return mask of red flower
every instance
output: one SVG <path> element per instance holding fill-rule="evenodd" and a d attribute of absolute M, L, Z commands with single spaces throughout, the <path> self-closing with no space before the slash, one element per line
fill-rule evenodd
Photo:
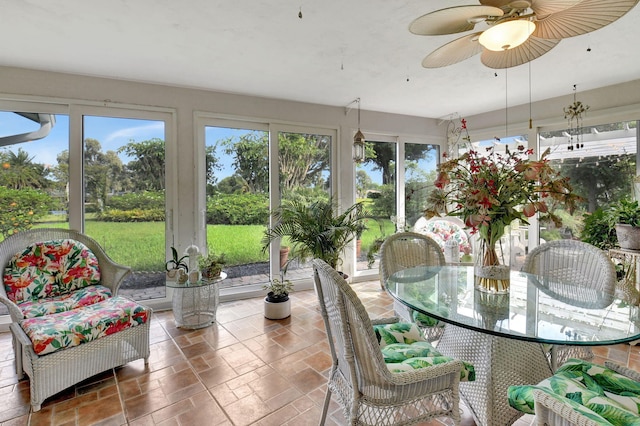
<path fill-rule="evenodd" d="M 530 204 L 525 205 L 523 209 L 523 212 L 526 217 L 530 217 L 534 216 L 536 212 L 536 208 L 534 204 L 530 203 Z"/>

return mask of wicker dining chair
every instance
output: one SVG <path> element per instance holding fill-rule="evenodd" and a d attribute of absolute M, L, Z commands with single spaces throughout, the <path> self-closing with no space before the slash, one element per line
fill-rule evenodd
<path fill-rule="evenodd" d="M 445 266 L 445 259 L 442 249 L 436 241 L 423 234 L 411 232 L 401 232 L 389 236 L 383 243 L 380 250 L 380 264 L 379 268 L 381 285 L 384 290 L 386 282 L 392 274 L 405 269 L 420 266 Z M 440 339 L 445 326 L 433 318 L 412 311 L 408 313 L 421 329 L 426 340 L 433 341 Z"/>
<path fill-rule="evenodd" d="M 458 390 L 463 361 L 453 360 L 409 371 L 391 372 L 386 366 L 379 343 L 376 337 L 373 324 L 381 321 L 372 321 L 356 294 L 341 276 L 324 261 L 316 258 L 313 262 L 316 291 L 325 325 L 333 363 L 329 376 L 320 425 L 324 425 L 332 394 L 336 395 L 349 425 L 375 425 L 414 424 L 438 417 L 450 417 L 457 426 L 460 420 Z"/>
<path fill-rule="evenodd" d="M 606 252 L 590 244 L 575 240 L 563 240 L 548 241 L 535 248 L 527 255 L 522 271 L 539 277 L 531 277 L 539 289 L 555 298 L 574 305 L 586 308 L 607 306 L 613 302 L 617 281 L 616 277 L 615 266 Z M 553 370 L 570 358 L 591 359 L 595 356 L 589 346 L 573 346 L 557 345 L 552 347 L 549 359 Z"/>

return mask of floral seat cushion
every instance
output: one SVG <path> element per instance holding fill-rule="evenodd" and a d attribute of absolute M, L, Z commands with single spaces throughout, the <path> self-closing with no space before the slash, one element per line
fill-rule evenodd
<path fill-rule="evenodd" d="M 113 296 L 110 289 L 101 285 L 91 285 L 67 294 L 36 300 L 30 300 L 19 303 L 18 306 L 22 312 L 24 318 L 30 318 L 57 313 L 67 311 L 81 307 L 91 305 L 102 301 Z"/>
<path fill-rule="evenodd" d="M 447 362 L 454 359 L 450 357 L 444 356 L 440 353 L 428 342 L 424 340 L 420 332 L 415 324 L 398 322 L 390 324 L 374 325 L 374 331 L 380 344 L 384 360 L 387 367 L 391 372 L 400 372 L 413 370 Z M 460 375 L 460 381 L 475 381 L 475 369 L 473 365 L 463 361 L 464 367 Z"/>
<path fill-rule="evenodd" d="M 565 398 L 583 407 L 580 412 L 599 424 L 608 425 L 640 425 L 640 383 L 624 376 L 604 366 L 577 359 L 570 359 L 558 369 L 554 375 L 536 385 L 510 386 L 507 392 L 509 403 L 513 408 L 526 413 L 534 414 L 534 402 L 533 391 L 538 389 L 557 398 Z"/>
<path fill-rule="evenodd" d="M 100 283 L 100 271 L 97 258 L 85 245 L 77 241 L 69 239 L 62 239 L 36 243 L 31 245 L 15 255 L 9 262 L 4 271 L 3 280 L 8 299 L 16 303 L 63 295 L 84 287 Z"/>
<path fill-rule="evenodd" d="M 36 354 L 43 355 L 54 352 L 58 350 L 75 346 L 95 340 L 101 337 L 113 334 L 125 329 L 146 323 L 149 318 L 149 312 L 147 308 L 127 298 L 117 296 L 82 308 L 39 317 L 26 319 L 21 322 L 21 326 L 33 344 L 33 348 Z"/>

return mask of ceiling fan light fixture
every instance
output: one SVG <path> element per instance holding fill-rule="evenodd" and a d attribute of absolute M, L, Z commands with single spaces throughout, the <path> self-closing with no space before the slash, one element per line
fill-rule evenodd
<path fill-rule="evenodd" d="M 534 23 L 528 20 L 512 20 L 494 25 L 482 33 L 479 38 L 479 43 L 488 50 L 495 51 L 505 51 L 516 47 L 524 43 L 534 31 L 536 27 Z"/>

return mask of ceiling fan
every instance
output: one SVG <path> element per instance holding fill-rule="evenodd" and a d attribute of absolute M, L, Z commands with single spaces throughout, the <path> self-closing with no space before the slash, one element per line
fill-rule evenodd
<path fill-rule="evenodd" d="M 411 33 L 419 35 L 440 35 L 460 33 L 474 30 L 477 24 L 487 24 L 488 28 L 465 35 L 442 46 L 430 53 L 421 63 L 426 68 L 438 68 L 455 64 L 481 52 L 481 61 L 485 66 L 496 69 L 513 67 L 536 59 L 549 51 L 565 38 L 581 35 L 601 28 L 615 21 L 634 7 L 640 0 L 479 0 L 480 5 L 468 5 L 445 8 L 424 15 L 414 20 L 409 27 Z"/>

